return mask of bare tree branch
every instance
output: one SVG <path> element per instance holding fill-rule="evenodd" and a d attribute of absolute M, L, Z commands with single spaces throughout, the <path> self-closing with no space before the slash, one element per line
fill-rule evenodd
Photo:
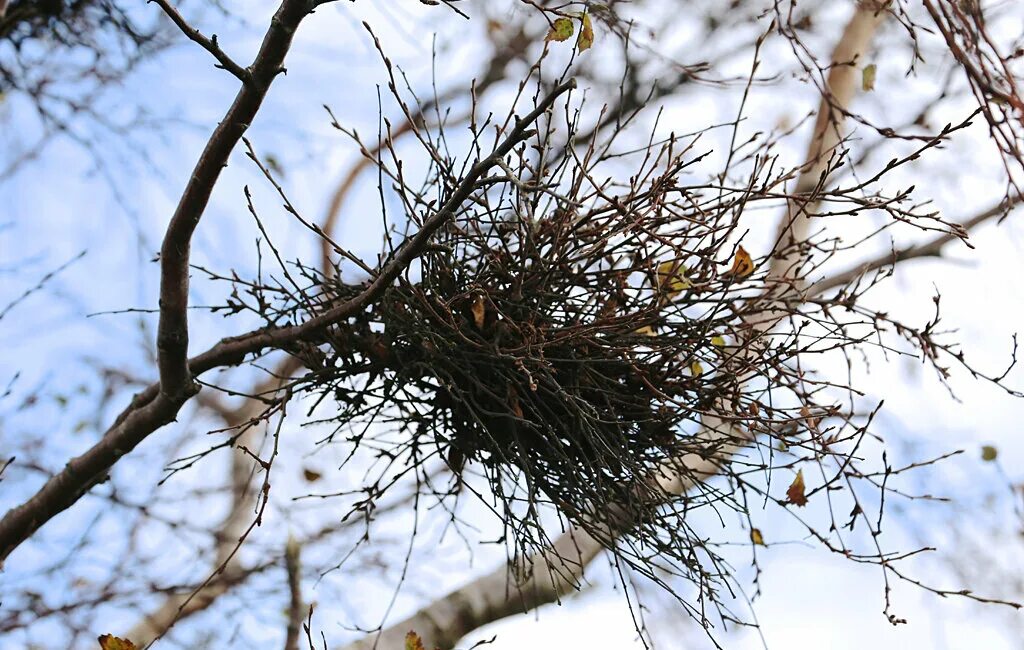
<path fill-rule="evenodd" d="M 258 53 L 243 80 L 248 79 L 239 91 L 233 103 L 211 136 L 194 169 L 167 228 L 161 250 L 160 315 L 157 340 L 160 391 L 173 402 L 198 390 L 192 380 L 187 359 L 189 333 L 187 319 L 191 238 L 207 206 L 214 187 L 234 148 L 251 124 L 276 76 L 283 71 L 283 63 L 298 25 L 311 9 L 308 0 L 284 0 L 275 14 Z M 174 10 L 163 3 L 164 8 Z"/>
<path fill-rule="evenodd" d="M 290 535 L 286 545 L 285 556 L 289 590 L 289 599 L 288 620 L 285 650 L 298 650 L 298 642 L 306 612 L 301 589 L 301 547 L 298 541 Z"/>
<path fill-rule="evenodd" d="M 809 290 L 815 294 L 821 294 L 828 290 L 845 286 L 868 273 L 890 267 L 902 262 L 917 258 L 941 256 L 943 247 L 955 241 L 965 241 L 960 234 L 948 233 L 936 237 L 926 242 L 897 249 L 868 261 L 852 269 L 832 275 L 812 285 Z M 1024 202 L 1020 195 L 1013 195 L 1008 202 L 1004 201 L 974 216 L 961 224 L 963 232 L 969 232 L 981 225 L 997 218 L 1001 218 Z"/>
<path fill-rule="evenodd" d="M 166 0 L 149 0 L 157 3 L 180 30 L 191 40 L 205 49 L 217 59 L 220 67 L 228 71 L 245 84 L 251 83 L 253 78 L 249 71 L 238 64 L 229 57 L 218 44 L 216 35 L 208 38 L 197 29 L 191 26 L 173 6 Z"/>
<path fill-rule="evenodd" d="M 324 236 L 320 238 L 321 256 L 321 271 L 330 276 L 333 266 L 331 262 L 334 250 L 331 239 L 344 203 L 361 174 L 372 167 L 385 146 L 414 131 L 430 112 L 451 100 L 456 94 L 456 90 L 450 90 L 440 96 L 431 97 L 418 107 L 413 119 L 407 119 L 388 133 L 390 142 L 378 142 L 370 151 L 362 151 L 360 157 L 346 172 L 332 193 L 319 227 Z M 526 36 L 525 21 L 506 38 L 497 44 L 486 68 L 473 86 L 473 93 L 479 97 L 491 87 L 505 78 L 504 73 L 509 63 L 522 57 L 532 41 Z"/>
<path fill-rule="evenodd" d="M 226 578 L 208 582 L 191 594 L 173 594 L 132 628 L 126 636 L 144 648 L 187 616 L 207 608 L 218 598 L 227 592 L 236 581 L 226 579 L 242 571 L 232 552 L 246 528 L 246 518 L 255 503 L 254 494 L 248 489 L 251 475 L 251 459 L 243 453 L 232 454 L 231 474 L 232 506 L 217 535 L 218 539 L 213 571 Z M 334 267 L 331 257 L 334 247 L 331 237 L 343 203 L 361 173 L 370 166 L 382 150 L 385 143 L 380 143 L 371 151 L 366 151 L 345 175 L 332 195 L 319 227 L 322 232 L 320 270 L 325 276 L 330 276 Z M 521 55 L 530 42 L 524 35 L 521 25 L 511 37 L 497 48 L 481 80 L 474 88 L 478 95 L 503 78 L 504 69 L 510 60 Z M 237 409 L 228 409 L 217 398 L 204 399 L 205 391 L 196 396 L 201 405 L 217 413 L 229 428 L 236 428 L 257 417 L 264 403 L 250 399 Z M 276 377 L 288 377 L 298 370 L 300 362 L 290 355 L 271 375 L 271 379 L 250 390 L 251 394 L 262 395 L 280 387 Z M 416 122 L 420 122 L 431 108 L 455 95 L 454 90 L 439 98 L 432 98 L 416 112 Z M 247 428 L 235 442 L 235 448 L 254 448 L 255 429 Z M 393 141 L 415 128 L 415 122 L 406 120 L 389 134 Z M 304 613 L 299 611 L 297 620 L 300 624 Z"/>
<path fill-rule="evenodd" d="M 843 139 L 843 129 L 846 119 L 846 110 L 853 98 L 860 80 L 857 63 L 869 47 L 877 31 L 887 15 L 886 7 L 890 3 L 877 0 L 862 0 L 857 7 L 832 55 L 827 82 L 806 157 L 806 164 L 796 183 L 795 194 L 807 197 L 807 203 L 791 202 L 788 215 L 779 225 L 779 239 L 794 243 L 806 240 L 811 228 L 813 207 L 818 201 L 816 194 L 828 170 L 831 159 L 841 153 L 837 149 Z M 771 274 L 778 279 L 793 275 L 794 267 L 801 262 L 801 253 L 792 246 L 790 255 L 775 256 L 772 261 Z"/>
<path fill-rule="evenodd" d="M 611 2 L 576 14 L 529 0 L 522 23 L 495 19 L 486 24 L 496 49 L 482 82 L 460 93 L 423 93 L 377 42 L 403 122 L 382 128 L 373 145 L 340 127 L 360 147 L 319 226 L 305 219 L 249 145 L 249 154 L 284 201 L 284 210 L 318 238 L 320 265 L 276 248 L 247 188 L 248 208 L 261 231 L 255 278 L 191 265 L 188 249 L 220 174 L 282 67 L 295 26 L 321 2 L 306 0 L 289 32 L 276 15 L 250 68 L 240 66 L 181 16 L 172 0 L 155 1 L 182 31 L 243 82 L 224 120 L 212 133 L 166 231 L 162 252 L 157 382 L 103 380 L 103 402 L 81 430 L 104 431 L 110 399 L 140 389 L 93 446 L 54 473 L 44 447 L 18 449 L 16 465 L 49 479 L 27 500 L 0 518 L 0 564 L 37 530 L 109 477 L 114 463 L 166 424 L 195 411 L 216 413 L 226 426 L 207 450 L 192 454 L 192 434 L 151 441 L 187 469 L 221 447 L 233 447 L 216 487 L 175 481 L 149 499 L 132 499 L 122 479 L 94 495 L 130 514 L 97 514 L 136 541 L 176 528 L 196 535 L 207 565 L 161 589 L 148 582 L 148 546 L 98 583 L 78 579 L 82 561 L 71 555 L 102 540 L 89 533 L 59 561 L 41 569 L 76 587 L 68 603 L 39 602 L 29 587 L 16 593 L 0 630 L 23 630 L 48 618 L 81 635 L 100 607 L 131 608 L 129 639 L 144 647 L 264 571 L 281 571 L 252 607 L 275 610 L 288 597 L 287 649 L 296 647 L 303 605 L 297 544 L 308 564 L 332 550 L 351 522 L 367 527 L 337 567 L 382 545 L 379 505 L 404 482 L 413 492 L 401 510 L 416 518 L 399 584 L 410 584 L 421 513 L 444 511 L 468 546 L 473 523 L 458 515 L 461 496 L 472 492 L 494 510 L 511 558 L 487 573 L 390 625 L 391 607 L 350 649 L 401 647 L 411 629 L 430 647 L 450 648 L 481 625 L 564 598 L 593 578 L 586 568 L 604 549 L 630 579 L 650 579 L 705 626 L 732 619 L 730 601 L 743 591 L 728 554 L 688 515 L 698 509 L 739 516 L 752 545 L 762 539 L 753 502 L 793 516 L 822 547 L 944 596 L 891 566 L 916 552 L 893 554 L 876 540 L 888 495 L 916 499 L 886 480 L 904 470 L 873 466 L 871 390 L 860 391 L 852 351 L 917 354 L 946 382 L 950 362 L 977 374 L 934 317 L 923 325 L 911 325 L 858 297 L 905 260 L 942 255 L 943 247 L 969 230 L 1008 214 L 1014 198 L 956 225 L 918 199 L 913 189 L 892 189 L 888 174 L 965 129 L 971 119 L 933 135 L 930 116 L 957 105 L 958 77 L 949 71 L 940 95 L 912 99 L 917 116 L 893 130 L 850 111 L 857 87 L 870 86 L 874 70 L 861 77 L 867 49 L 887 14 L 903 26 L 890 35 L 921 60 L 916 24 L 910 5 L 889 0 L 852 0 L 844 25 L 810 19 L 818 10 L 775 4 L 772 26 L 758 30 L 764 16 L 754 3 L 706 12 L 711 32 L 736 27 L 721 42 L 705 38 L 708 60 L 692 66 L 654 46 L 657 33 L 634 29 Z M 248 549 L 265 556 L 242 561 L 242 545 L 263 521 L 280 427 L 269 450 L 259 425 L 285 405 L 308 405 L 304 425 L 331 429 L 316 443 L 351 449 L 339 469 L 370 465 L 360 479 L 341 472 L 307 496 L 351 504 L 341 521 L 319 521 L 319 533 Z M 991 109 L 985 116 L 1009 119 L 1018 59 L 988 40 L 981 9 L 944 0 L 918 4 L 912 11 L 931 14 L 947 43 L 938 45 L 967 69 L 969 89 Z M 660 114 L 644 141 L 631 139 L 641 108 L 692 79 L 743 92 L 734 119 L 659 138 Z M 365 169 L 373 167 L 386 234 L 377 262 L 364 261 L 330 238 L 343 202 Z M 750 113 L 747 102 L 761 86 L 810 79 L 817 109 L 794 125 Z M 543 32 L 566 24 L 622 39 L 625 73 L 611 82 L 601 61 L 578 45 L 562 69 L 557 47 Z M 254 317 L 264 325 L 188 358 L 188 309 Z M 825 220 L 869 230 L 863 242 L 904 223 L 935 236 L 856 264 L 865 247 L 849 245 Z M 514 94 L 513 109 L 536 87 L 529 118 L 496 118 L 483 91 L 490 82 Z M 777 36 L 794 48 L 797 75 L 763 72 L 762 44 Z M 202 377 L 209 370 L 250 363 L 253 367 L 283 357 L 268 379 L 246 383 Z M 190 307 L 189 271 L 231 286 L 223 303 Z M 201 524 L 170 508 L 184 499 L 217 499 L 229 511 L 221 521 Z M 550 111 L 567 84 L 547 93 L 570 72 L 593 83 L 589 101 Z M 917 141 L 921 146 L 863 178 L 876 148 Z M 744 227 L 771 210 L 780 215 L 776 237 L 759 248 Z M 803 157 L 785 163 L 777 153 L 797 130 L 814 125 Z M 870 127 L 866 149 L 848 156 L 849 120 Z M 812 525 L 806 497 L 827 501 L 831 527 Z M 864 521 L 854 540 L 844 533 L 837 499 L 855 505 L 848 524 Z M 846 359 L 849 377 L 818 372 L 814 359 Z M 723 170 L 702 150 L 732 133 Z M 748 76 L 715 76 L 754 50 Z M 322 453 L 300 476 L 310 485 L 326 477 Z M 825 36 L 837 45 L 827 60 L 802 35 Z M 469 132 L 469 154 L 452 153 L 454 126 Z M 395 140 L 412 133 L 427 169 Z M 799 498 L 780 491 L 776 477 L 794 474 Z M 517 90 L 497 42 L 509 37 Z M 859 223 L 864 213 L 893 219 L 880 226 Z M 341 281 L 351 261 L 367 279 Z M 151 610 L 132 607 L 140 595 L 157 599 Z M 1004 157 L 1014 152 L 989 120 Z M 275 30 L 282 32 L 274 54 L 264 54 Z M 564 524 L 550 528 L 542 515 L 556 513 Z M 296 445 L 281 444 L 281 454 L 302 454 Z M 277 0 L 278 15 L 299 0 Z"/>
<path fill-rule="evenodd" d="M 240 450 L 244 448 L 253 449 L 257 447 L 258 429 L 255 425 L 266 405 L 257 399 L 247 399 L 238 409 L 229 409 L 220 404 L 203 404 L 218 413 L 228 428 L 242 431 L 234 443 L 235 450 L 231 458 L 229 485 L 231 496 L 231 506 L 216 534 L 214 559 L 210 571 L 220 579 L 206 581 L 198 590 L 188 593 L 177 593 L 170 596 L 152 611 L 143 616 L 127 635 L 138 647 L 145 647 L 164 634 L 180 619 L 205 609 L 243 575 L 236 552 L 248 528 L 257 497 L 251 485 L 253 459 Z M 258 395 L 264 395 L 280 389 L 287 378 L 301 367 L 295 357 L 287 357 L 270 377 L 259 384 L 253 392 Z"/>
<path fill-rule="evenodd" d="M 490 573 L 475 579 L 426 606 L 408 618 L 347 646 L 343 650 L 365 650 L 401 647 L 401 641 L 409 630 L 414 630 L 423 640 L 426 647 L 452 648 L 459 640 L 478 628 L 506 617 L 530 611 L 546 604 L 557 602 L 565 596 L 579 590 L 586 567 L 632 523 L 624 519 L 619 522 L 620 530 L 612 530 L 605 526 L 598 537 L 575 525 L 557 538 L 548 550 L 537 556 L 523 559 L 515 566 L 502 566 Z M 679 460 L 679 471 L 673 477 L 673 485 L 665 485 L 666 492 L 676 495 L 684 494 L 698 484 L 686 477 L 711 477 L 717 474 L 729 454 L 724 453 L 715 458 L 702 458 L 695 453 Z"/>
<path fill-rule="evenodd" d="M 358 295 L 298 325 L 253 331 L 241 336 L 224 339 L 213 347 L 189 361 L 185 376 L 197 376 L 213 368 L 241 363 L 246 356 L 270 348 L 281 348 L 292 342 L 311 337 L 359 312 L 380 296 L 423 250 L 434 233 L 451 218 L 474 191 L 486 173 L 518 144 L 535 133 L 529 126 L 548 110 L 558 97 L 575 87 L 575 81 L 571 80 L 559 85 L 526 116 L 516 122 L 499 145 L 488 155 L 474 164 L 458 184 L 449 198 L 423 225 L 421 229 L 403 243 L 371 282 Z M 178 412 L 194 393 L 182 392 L 172 395 L 162 390 L 162 380 L 138 394 L 97 444 L 79 456 L 69 461 L 63 470 L 53 477 L 30 499 L 9 511 L 0 522 L 0 560 L 5 560 L 11 552 L 50 519 L 69 507 L 103 478 L 115 462 L 130 451 L 153 432 L 174 420 Z"/>
<path fill-rule="evenodd" d="M 557 539 L 544 557 L 531 558 L 529 566 L 522 566 L 524 579 L 519 585 L 510 581 L 510 567 L 502 566 L 433 602 L 408 618 L 347 646 L 343 650 L 362 650 L 400 648 L 407 632 L 413 629 L 422 639 L 426 647 L 452 648 L 458 640 L 486 624 L 554 602 L 578 589 L 585 567 L 605 549 L 602 543 L 582 530 L 574 528 Z"/>

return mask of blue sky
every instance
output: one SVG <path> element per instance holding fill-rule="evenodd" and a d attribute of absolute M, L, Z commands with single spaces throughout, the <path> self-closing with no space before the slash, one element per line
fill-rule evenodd
<path fill-rule="evenodd" d="M 0 386 L 20 371 L 12 402 L 42 384 L 43 405 L 4 417 L 0 443 L 14 450 L 28 448 L 51 469 L 95 441 L 96 358 L 149 381 L 153 376 L 150 354 L 155 321 L 152 314 L 92 315 L 102 311 L 155 308 L 159 269 L 151 262 L 172 207 L 206 136 L 234 95 L 236 84 L 199 49 L 181 43 L 147 64 L 103 100 L 110 114 L 141 105 L 154 114 L 160 129 L 135 133 L 129 143 L 104 149 L 110 179 L 93 170 L 93 157 L 69 140 L 57 137 L 36 160 L 0 186 L 0 306 L 37 284 L 39 277 L 85 250 L 85 256 L 0 321 Z M 381 64 L 359 20 L 367 19 L 418 91 L 427 92 L 434 73 L 440 87 L 470 78 L 484 45 L 475 31 L 440 10 L 409 2 L 391 11 L 346 2 L 324 8 L 302 27 L 285 76 L 278 80 L 249 135 L 257 151 L 281 160 L 288 196 L 307 218 L 318 219 L 335 184 L 358 151 L 331 125 L 323 105 L 370 140 L 376 132 Z M 953 376 L 958 402 L 916 361 L 869 353 L 871 366 L 857 371 L 857 380 L 886 404 L 877 429 L 898 462 L 964 448 L 965 453 L 932 468 L 910 487 L 957 498 L 955 508 L 912 503 L 888 520 L 885 539 L 890 549 L 918 545 L 921 538 L 942 540 L 941 553 L 984 567 L 1020 578 L 1021 522 L 1013 518 L 1006 483 L 1024 481 L 1023 403 L 962 373 Z M 895 586 L 896 613 L 910 621 L 895 628 L 882 617 L 884 586 L 878 568 L 858 566 L 805 544 L 798 528 L 766 512 L 759 523 L 774 544 L 760 552 L 762 593 L 753 609 L 769 646 L 794 648 L 1018 648 L 1022 629 L 1020 616 L 934 596 L 908 585 Z M 935 287 L 941 288 L 947 324 L 956 328 L 968 356 L 997 375 L 1007 361 L 1013 333 L 1024 319 L 1024 286 L 1020 278 L 1021 228 L 1013 217 L 972 234 L 973 250 L 951 245 L 946 260 L 919 260 L 905 267 L 871 299 L 922 323 L 930 314 Z M 195 238 L 194 262 L 214 269 L 253 272 L 256 235 L 241 192 L 248 185 L 275 242 L 290 258 L 315 256 L 317 243 L 279 208 L 280 201 L 240 151 L 234 153 Z M 598 561 L 590 575 L 596 586 L 564 603 L 480 629 L 473 639 L 497 637 L 494 649 L 574 645 L 609 650 L 637 645 L 631 614 L 606 562 Z M 920 182 L 942 212 L 955 221 L 995 202 L 1002 188 L 983 126 L 975 126 L 940 155 L 896 176 L 900 182 Z M 460 543 L 433 530 L 415 553 L 413 588 L 404 590 L 389 620 L 397 620 L 434 596 L 496 566 L 504 556 L 500 548 L 475 546 L 471 557 Z M 383 581 L 395 572 L 365 569 L 333 573 L 307 587 L 321 605 L 317 621 L 333 641 L 346 639 L 345 625 L 368 622 L 391 591 Z M 7 585 L 20 584 L 106 506 L 89 498 L 48 526 L 43 541 L 7 565 Z M 285 480 L 273 523 L 250 552 L 254 558 L 293 528 L 313 527 L 318 514 L 291 508 L 286 496 L 308 490 L 296 477 L 311 461 L 329 468 L 331 459 L 298 454 L 281 460 Z M 337 238 L 358 253 L 375 260 L 382 236 L 373 181 L 365 178 L 343 215 Z M 735 113 L 738 93 L 698 89 L 665 102 L 661 130 L 728 119 Z M 800 117 L 815 106 L 813 92 L 789 79 L 776 88 L 754 89 L 748 131 Z M 222 43 L 243 62 L 254 52 L 271 4 L 245 2 L 244 19 L 223 22 L 214 10 L 197 16 L 205 32 L 214 25 Z M 879 94 L 859 99 L 856 110 L 898 122 L 900 106 L 886 100 L 886 84 L 895 92 L 927 91 L 928 82 L 904 79 L 904 60 L 879 58 Z M 653 603 L 648 619 L 662 647 L 711 647 L 701 633 L 647 589 L 640 594 Z M 151 439 L 117 473 L 120 486 L 137 486 L 143 500 L 159 479 L 167 445 Z M 35 121 L 19 98 L 7 98 L 0 106 L 4 147 L 32 141 Z M 195 312 L 191 351 L 203 350 L 224 334 L 243 332 L 254 323 Z M 139 543 L 154 552 L 167 545 L 156 572 L 170 576 L 178 564 L 203 564 L 189 554 L 187 537 L 171 544 L 155 534 Z M 0 489 L 0 507 L 14 505 L 43 479 L 37 471 L 14 467 Z M 965 577 L 938 558 L 913 564 L 931 583 L 960 588 Z M 246 622 L 273 648 L 284 622 L 254 614 Z M 201 447 L 204 421 L 186 419 L 170 440 Z M 194 522 L 213 521 L 224 506 L 213 499 L 197 505 L 170 504 L 170 511 L 195 508 Z M 762 648 L 757 632 L 739 631 L 720 638 L 728 648 Z M 196 281 L 192 304 L 211 304 L 224 294 L 221 285 Z M 49 627 L 0 641 L 0 648 L 21 648 L 33 640 L 45 646 Z M 177 478 L 192 487 L 216 483 L 217 471 L 207 468 Z M 749 548 L 732 553 L 742 584 L 750 586 Z M 468 503 L 464 514 L 494 531 L 483 508 Z M 382 527 L 400 540 L 411 522 L 397 517 Z M 102 626 L 131 624 L 133 613 L 112 610 Z M 999 464 L 980 462 L 982 444 L 999 448 Z M 295 430 L 294 439 L 305 445 L 317 437 L 317 431 Z M 108 422 L 124 399 L 123 395 L 99 415 Z M 1007 383 L 1024 386 L 1024 373 L 1015 369 Z M 58 581 L 39 588 L 54 594 L 67 587 Z M 430 66 L 432 48 L 442 51 L 441 66 Z M 116 539 L 109 550 L 115 554 L 127 548 Z M 664 38 L 686 41 L 683 31 Z M 199 442 L 182 434 L 193 427 Z M 750 61 L 734 62 L 738 74 Z"/>

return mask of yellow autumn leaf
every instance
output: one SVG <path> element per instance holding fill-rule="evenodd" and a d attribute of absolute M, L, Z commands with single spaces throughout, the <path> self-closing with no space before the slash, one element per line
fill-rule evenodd
<path fill-rule="evenodd" d="M 582 52 L 590 48 L 594 41 L 594 33 L 589 13 L 584 12 L 581 17 L 581 28 L 576 45 L 578 51 Z"/>
<path fill-rule="evenodd" d="M 989 445 L 984 445 L 981 449 L 981 457 L 983 461 L 987 462 L 991 462 L 996 460 L 998 456 L 998 450 L 995 446 Z"/>
<path fill-rule="evenodd" d="M 652 325 L 648 325 L 635 330 L 634 334 L 644 336 L 653 337 L 657 335 Z"/>
<path fill-rule="evenodd" d="M 471 306 L 471 311 L 474 323 L 477 329 L 482 329 L 485 323 L 486 307 L 484 296 L 478 293 L 475 297 Z"/>
<path fill-rule="evenodd" d="M 820 433 L 819 429 L 820 417 L 814 415 L 810 408 L 805 405 L 800 409 L 800 414 L 806 423 L 808 428 L 815 433 Z"/>
<path fill-rule="evenodd" d="M 869 92 L 873 90 L 875 86 L 877 68 L 875 64 L 871 64 L 864 67 L 862 71 L 862 91 Z"/>
<path fill-rule="evenodd" d="M 671 298 L 677 296 L 683 291 L 691 287 L 692 283 L 687 276 L 688 269 L 683 265 L 675 261 L 667 261 L 659 264 L 656 271 L 657 275 L 659 288 Z"/>
<path fill-rule="evenodd" d="M 797 474 L 786 493 L 789 503 L 802 507 L 808 502 L 805 494 L 806 487 L 802 473 L 802 470 L 798 470 Z"/>
<path fill-rule="evenodd" d="M 571 38 L 575 31 L 575 27 L 573 22 L 570 18 L 564 17 L 559 17 L 553 23 L 548 33 L 545 38 L 545 41 L 551 41 L 561 42 Z"/>
<path fill-rule="evenodd" d="M 761 532 L 758 528 L 752 528 L 750 531 L 750 539 L 753 544 L 758 545 L 765 546 L 764 538 Z"/>
<path fill-rule="evenodd" d="M 735 254 L 733 261 L 732 266 L 728 272 L 729 275 L 739 278 L 745 278 L 752 274 L 754 270 L 754 263 L 749 253 L 740 245 Z"/>
<path fill-rule="evenodd" d="M 690 369 L 692 376 L 697 377 L 701 376 L 704 371 L 703 367 L 699 360 L 694 360 L 690 365 Z"/>
<path fill-rule="evenodd" d="M 128 639 L 120 638 L 109 634 L 105 634 L 98 637 L 99 646 L 101 650 L 137 650 L 137 646 Z"/>
<path fill-rule="evenodd" d="M 413 631 L 410 630 L 405 637 L 405 650 L 425 650 L 423 642 L 420 636 Z"/>
<path fill-rule="evenodd" d="M 726 344 L 724 337 L 720 335 L 716 335 L 711 338 L 711 344 L 716 347 L 724 347 Z"/>

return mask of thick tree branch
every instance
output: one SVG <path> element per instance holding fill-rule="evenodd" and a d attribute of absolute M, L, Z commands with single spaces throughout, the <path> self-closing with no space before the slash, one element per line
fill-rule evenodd
<path fill-rule="evenodd" d="M 585 568 L 604 548 L 602 543 L 582 530 L 574 528 L 556 540 L 549 551 L 542 557 L 531 558 L 531 563 L 522 574 L 527 577 L 518 585 L 510 581 L 510 569 L 504 565 L 435 601 L 408 618 L 347 646 L 343 650 L 380 650 L 403 647 L 404 637 L 409 630 L 415 631 L 423 640 L 425 647 L 452 648 L 458 640 L 486 624 L 554 602 L 577 589 Z"/>
<path fill-rule="evenodd" d="M 194 169 L 167 228 L 161 250 L 160 315 L 157 340 L 160 389 L 172 403 L 197 390 L 192 379 L 187 361 L 188 343 L 187 311 L 188 307 L 190 248 L 192 236 L 207 206 L 214 187 L 232 151 L 251 124 L 276 76 L 283 70 L 283 63 L 299 23 L 310 12 L 309 0 L 284 0 L 273 18 L 259 50 L 233 103 L 211 136 Z"/>
<path fill-rule="evenodd" d="M 572 79 L 558 86 L 524 118 L 518 119 L 503 141 L 487 156 L 473 165 L 438 211 L 425 221 L 421 229 L 402 243 L 376 276 L 358 295 L 296 326 L 257 330 L 237 337 L 227 338 L 188 362 L 184 375 L 197 376 L 213 368 L 241 364 L 247 355 L 273 348 L 282 348 L 295 341 L 315 339 L 326 329 L 361 311 L 380 296 L 423 250 L 434 233 L 453 216 L 478 187 L 478 183 L 491 168 L 517 145 L 535 133 L 529 126 L 548 110 L 557 98 L 575 86 Z M 96 445 L 72 460 L 25 503 L 12 509 L 0 521 L 0 562 L 45 523 L 73 504 L 95 485 L 103 481 L 110 467 L 157 429 L 173 421 L 181 408 L 195 393 L 187 392 L 167 393 L 161 381 L 138 394 Z"/>
<path fill-rule="evenodd" d="M 232 456 L 231 479 L 232 506 L 217 535 L 216 557 L 211 571 L 219 575 L 217 580 L 207 582 L 195 593 L 174 594 L 144 616 L 126 635 L 141 647 L 147 646 L 184 618 L 205 609 L 238 582 L 237 574 L 245 572 L 231 552 L 246 528 L 245 518 L 254 506 L 255 496 L 249 488 L 252 460 L 241 452 Z M 406 120 L 389 134 L 389 139 L 364 153 L 343 178 L 333 194 L 319 226 L 321 233 L 321 272 L 326 276 L 332 275 L 334 244 L 331 238 L 344 201 L 360 174 L 374 162 L 385 144 L 390 144 L 422 123 L 430 110 L 455 96 L 454 90 L 439 97 L 428 100 L 417 112 L 415 121 Z M 522 26 L 496 50 L 479 82 L 473 88 L 478 95 L 503 78 L 505 68 L 510 61 L 521 56 L 531 41 L 525 36 Z M 258 415 L 264 403 L 248 399 L 239 409 L 230 409 L 214 399 L 203 400 L 205 393 L 199 393 L 198 399 L 203 407 L 211 409 L 230 427 L 237 427 Z M 299 369 L 300 362 L 290 355 L 272 374 L 272 378 L 251 390 L 249 394 L 262 395 L 280 386 L 276 378 L 290 376 Z M 244 447 L 253 448 L 254 429 L 247 429 L 235 443 L 236 448 Z"/>

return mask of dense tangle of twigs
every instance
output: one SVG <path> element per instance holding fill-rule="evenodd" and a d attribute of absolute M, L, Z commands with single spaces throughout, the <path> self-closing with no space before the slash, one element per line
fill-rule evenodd
<path fill-rule="evenodd" d="M 860 508 L 856 489 L 887 490 L 876 474 L 860 470 L 861 448 L 873 408 L 860 403 L 858 390 L 812 371 L 817 357 L 846 359 L 872 344 L 897 353 L 919 354 L 945 376 L 947 364 L 963 361 L 932 320 L 917 328 L 858 305 L 859 298 L 885 276 L 858 277 L 825 298 L 808 290 L 821 267 L 846 251 L 839 241 L 814 235 L 802 241 L 781 238 L 761 260 L 746 257 L 740 217 L 794 203 L 822 217 L 882 210 L 895 222 L 958 233 L 933 213 L 921 211 L 905 192 L 887 197 L 874 180 L 800 196 L 786 190 L 799 169 L 782 169 L 771 140 L 729 152 L 729 177 L 709 168 L 699 133 L 620 152 L 611 139 L 572 146 L 579 116 L 568 105 L 540 133 L 497 164 L 409 270 L 366 312 L 293 349 L 308 371 L 295 388 L 335 405 L 320 421 L 337 423 L 325 442 L 347 442 L 376 456 L 377 475 L 367 493 L 381 494 L 401 476 L 444 464 L 453 471 L 453 484 L 431 488 L 440 500 L 455 499 L 464 485 L 484 496 L 506 524 L 506 539 L 516 554 L 533 555 L 549 543 L 541 518 L 552 511 L 607 542 L 634 569 L 664 585 L 668 575 L 683 576 L 717 605 L 717 590 L 730 574 L 709 542 L 688 523 L 688 513 L 710 508 L 748 516 L 747 493 L 793 507 L 783 490 L 766 491 L 769 485 L 788 484 L 797 468 L 820 466 L 825 483 L 814 491 L 849 490 L 853 519 L 877 526 Z M 465 162 L 448 152 L 450 133 L 417 127 L 429 169 L 420 188 L 408 186 L 402 167 L 373 160 L 405 214 L 398 222 L 414 233 L 449 197 L 470 163 L 488 153 L 485 133 L 495 125 L 475 122 Z M 299 278 L 270 287 L 252 281 L 236 291 L 232 309 L 259 312 L 271 325 L 314 317 L 360 289 L 341 280 L 353 269 L 342 263 L 326 276 L 299 264 Z M 680 494 L 665 487 L 665 477 L 699 489 Z M 693 460 L 712 461 L 719 477 L 708 483 L 707 467 L 696 468 Z M 797 260 L 790 268 L 771 270 L 771 258 Z M 882 550 L 859 561 L 889 562 Z"/>

